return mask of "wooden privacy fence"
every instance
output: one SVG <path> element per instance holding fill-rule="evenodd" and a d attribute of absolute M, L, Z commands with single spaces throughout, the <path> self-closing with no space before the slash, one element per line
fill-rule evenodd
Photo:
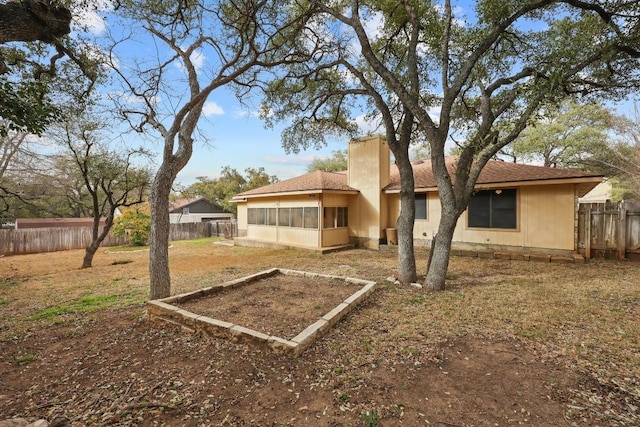
<path fill-rule="evenodd" d="M 48 252 L 85 248 L 91 243 L 91 227 L 71 227 L 67 228 L 57 227 L 55 228 L 41 228 L 10 230 L 0 230 L 0 256 Z M 237 221 L 218 221 L 217 222 L 174 224 L 170 224 L 170 240 L 187 240 L 205 237 L 220 236 L 231 238 L 237 235 Z M 125 237 L 116 237 L 109 234 L 102 244 L 103 247 L 125 245 L 129 242 Z"/>
<path fill-rule="evenodd" d="M 191 223 L 171 224 L 170 233 L 170 240 L 188 240 L 205 237 L 222 236 L 228 239 L 232 238 L 237 235 L 237 221 L 215 221 L 196 223 Z"/>
<path fill-rule="evenodd" d="M 608 201 L 604 203 L 588 203 L 580 204 L 578 215 L 578 246 L 581 253 L 587 258 L 627 259 L 640 261 L 640 202 L 624 202 L 614 203 Z"/>

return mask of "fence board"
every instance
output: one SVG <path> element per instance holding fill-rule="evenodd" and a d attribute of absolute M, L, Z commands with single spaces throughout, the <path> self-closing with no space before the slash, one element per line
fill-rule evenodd
<path fill-rule="evenodd" d="M 605 203 L 596 203 L 580 204 L 578 218 L 578 248 L 587 258 L 596 257 L 619 259 L 627 258 L 632 259 L 640 259 L 640 202 L 627 202 L 613 203 L 609 201 Z"/>
<path fill-rule="evenodd" d="M 60 251 L 65 250 L 86 248 L 91 242 L 91 227 L 74 227 L 70 228 L 56 227 L 52 228 L 18 229 L 0 230 L 0 256 Z M 224 236 L 229 239 L 237 235 L 237 221 L 217 221 L 216 222 L 177 224 L 170 224 L 170 240 L 187 240 L 215 236 Z M 109 234 L 100 246 L 104 247 L 125 245 L 128 243 L 126 237 L 116 237 Z"/>

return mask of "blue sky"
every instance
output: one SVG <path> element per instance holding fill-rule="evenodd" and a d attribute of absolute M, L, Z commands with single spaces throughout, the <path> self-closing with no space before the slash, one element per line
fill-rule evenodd
<path fill-rule="evenodd" d="M 232 90 L 222 87 L 214 91 L 207 100 L 194 139 L 194 150 L 191 160 L 178 175 L 174 187 L 186 186 L 195 182 L 199 176 L 218 177 L 223 167 L 228 166 L 242 173 L 245 169 L 263 167 L 268 174 L 277 176 L 281 181 L 305 173 L 307 167 L 315 157 L 327 157 L 337 150 L 346 149 L 347 139 L 328 141 L 327 146 L 317 149 L 302 150 L 298 153 L 287 154 L 281 145 L 281 133 L 285 125 L 267 129 L 257 113 L 260 99 L 247 100 L 241 105 Z M 168 54 L 164 47 L 159 48 L 139 27 L 130 23 L 120 26 L 114 15 L 110 14 L 111 9 L 107 0 L 97 0 L 96 5 L 100 12 L 81 10 L 74 11 L 75 21 L 78 25 L 73 29 L 78 33 L 87 32 L 95 37 L 99 45 L 101 38 L 110 37 L 126 39 L 114 56 L 116 62 L 123 70 L 133 68 L 137 61 L 153 61 Z M 125 137 L 129 145 L 139 144 L 156 153 L 155 162 L 157 167 L 161 161 L 161 143 L 149 142 L 160 139 L 155 131 L 142 138 L 129 131 Z M 206 67 L 215 64 L 215 55 L 207 56 L 207 52 L 199 52 L 191 57 L 195 66 L 205 73 L 210 72 Z M 106 92 L 134 105 L 139 102 L 116 84 L 112 87 L 105 88 Z M 176 84 L 172 91 L 179 93 L 183 90 L 179 82 L 184 80 L 184 70 L 176 65 L 173 78 Z M 181 103 L 180 96 L 161 94 L 161 103 L 170 104 L 168 110 Z M 372 128 L 359 119 L 363 133 Z M 116 129 L 125 131 L 129 128 L 124 124 Z M 108 43 L 107 38 L 102 41 Z"/>
<path fill-rule="evenodd" d="M 205 113 L 200 123 L 201 132 L 205 134 L 209 140 L 205 142 L 196 140 L 194 147 L 194 153 L 190 162 L 178 175 L 177 182 L 183 185 L 187 185 L 195 181 L 197 176 L 217 177 L 224 166 L 229 166 L 242 172 L 247 168 L 256 168 L 263 167 L 268 174 L 277 176 L 281 180 L 287 179 L 303 174 L 314 157 L 328 157 L 335 151 L 347 148 L 347 139 L 330 141 L 327 146 L 319 150 L 311 149 L 295 154 L 286 154 L 281 144 L 281 133 L 283 126 L 272 129 L 266 129 L 263 122 L 253 111 L 249 111 L 246 106 L 241 106 L 234 96 L 222 88 L 211 96 L 205 107 Z"/>
<path fill-rule="evenodd" d="M 340 139 L 329 141 L 328 145 L 318 150 L 312 149 L 293 154 L 287 154 L 281 146 L 281 132 L 284 125 L 271 129 L 265 129 L 263 121 L 256 115 L 260 100 L 255 100 L 254 105 L 241 105 L 230 90 L 221 88 L 212 93 L 207 102 L 199 125 L 200 135 L 204 135 L 207 139 L 195 135 L 194 150 L 191 160 L 178 175 L 175 183 L 185 186 L 195 182 L 197 176 L 217 177 L 223 167 L 228 166 L 242 172 L 247 168 L 256 168 L 263 167 L 269 175 L 274 175 L 282 180 L 303 174 L 314 157 L 328 157 L 334 151 L 347 148 L 347 139 Z M 97 15 L 92 14 L 77 18 L 90 28 L 91 32 L 99 36 L 114 29 Z M 148 45 L 141 45 L 139 49 L 129 49 L 120 60 L 125 61 L 130 60 L 147 50 Z M 360 116 L 357 120 L 363 134 L 373 130 L 372 124 L 366 124 Z M 630 103 L 624 103 L 618 112 L 632 112 Z M 370 30 L 375 31 L 376 23 L 374 18 L 370 24 Z M 161 147 L 157 144 L 148 148 L 159 151 Z M 161 160 L 159 153 L 156 158 L 157 165 Z M 158 53 L 151 47 L 152 54 Z M 206 60 L 203 54 L 202 61 Z"/>

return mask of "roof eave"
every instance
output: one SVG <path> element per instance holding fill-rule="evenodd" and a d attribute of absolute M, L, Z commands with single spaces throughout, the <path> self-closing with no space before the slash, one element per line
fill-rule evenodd
<path fill-rule="evenodd" d="M 242 195 L 235 196 L 229 201 L 237 203 L 240 202 L 245 202 L 249 199 L 288 196 L 306 195 L 315 194 L 339 194 L 356 195 L 360 193 L 358 190 L 348 190 L 326 189 L 316 189 L 312 190 L 304 190 L 284 192 L 265 193 Z"/>
<path fill-rule="evenodd" d="M 596 176 L 564 178 L 542 179 L 533 180 L 513 181 L 492 182 L 482 183 L 477 183 L 475 187 L 476 189 L 487 188 L 493 188 L 510 186 L 519 187 L 525 186 L 544 185 L 575 184 L 593 184 L 594 187 L 604 180 L 604 176 Z M 437 186 L 431 186 L 429 187 L 417 187 L 413 190 L 416 192 L 424 192 L 437 191 Z M 401 192 L 400 188 L 394 188 L 386 189 L 382 191 L 389 194 L 396 194 Z"/>
<path fill-rule="evenodd" d="M 604 176 L 590 176 L 586 177 L 557 178 L 528 180 L 481 183 L 476 184 L 475 188 L 491 188 L 509 186 L 523 186 L 546 185 L 576 184 L 594 183 L 596 185 L 604 180 Z"/>

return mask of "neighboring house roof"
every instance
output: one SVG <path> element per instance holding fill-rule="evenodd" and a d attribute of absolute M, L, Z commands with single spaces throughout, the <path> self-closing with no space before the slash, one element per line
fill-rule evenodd
<path fill-rule="evenodd" d="M 198 201 L 204 199 L 202 198 L 186 198 L 184 199 L 177 199 L 171 202 L 169 207 L 170 211 L 173 211 L 182 209 L 183 207 L 187 207 L 192 204 Z"/>
<path fill-rule="evenodd" d="M 579 203 L 603 203 L 611 199 L 612 189 L 612 184 L 608 181 L 604 181 L 596 186 L 589 192 L 579 199 Z"/>
<path fill-rule="evenodd" d="M 189 208 L 194 213 L 229 213 L 223 207 L 216 203 L 209 201 L 203 197 L 198 198 L 178 199 L 170 203 L 169 209 L 170 213 L 182 213 L 184 208 Z"/>
<path fill-rule="evenodd" d="M 333 172 L 315 171 L 301 176 L 282 181 L 238 194 L 233 197 L 231 201 L 240 201 L 248 197 L 257 197 L 266 195 L 283 194 L 311 193 L 326 192 L 346 192 L 355 194 L 360 191 L 347 185 L 347 177 L 346 172 Z"/>
<path fill-rule="evenodd" d="M 555 180 L 582 180 L 591 182 L 603 180 L 601 175 L 574 169 L 564 169 L 520 164 L 495 160 L 490 160 L 483 169 L 479 176 L 476 185 L 480 185 L 515 183 L 536 182 L 544 181 L 549 182 Z M 412 161 L 416 189 L 435 189 L 437 185 L 432 170 L 431 160 Z M 391 192 L 400 190 L 400 178 L 397 166 L 392 165 L 390 173 L 390 182 L 384 189 Z M 456 157 L 448 157 L 446 161 L 449 172 L 453 173 Z"/>

